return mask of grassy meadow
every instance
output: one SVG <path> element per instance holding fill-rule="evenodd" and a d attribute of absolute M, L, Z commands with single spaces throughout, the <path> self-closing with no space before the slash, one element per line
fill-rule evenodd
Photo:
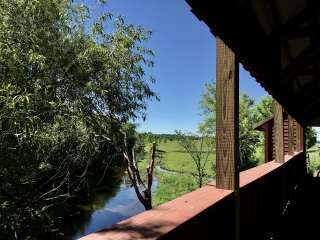
<path fill-rule="evenodd" d="M 309 157 L 308 166 L 308 168 L 309 174 L 314 175 L 316 175 L 320 169 L 320 149 L 316 146 L 312 146 L 314 147 L 309 148 L 307 152 L 307 156 Z"/>
<path fill-rule="evenodd" d="M 157 206 L 163 203 L 171 200 L 191 191 L 195 190 L 198 186 L 196 178 L 191 175 L 197 172 L 193 161 L 191 157 L 180 145 L 178 141 L 174 140 L 159 143 L 158 150 L 162 153 L 162 157 L 157 164 L 161 166 L 161 168 L 169 171 L 167 172 L 155 170 L 155 175 L 158 179 L 159 183 L 158 187 L 153 196 L 153 205 Z M 209 156 L 206 166 L 205 170 L 207 175 L 205 183 L 211 178 L 215 176 L 215 152 L 213 151 Z M 256 156 L 260 160 L 259 163 L 263 162 L 263 150 L 262 146 L 257 149 Z M 146 166 L 145 160 L 140 166 Z M 170 171 L 174 172 L 175 173 L 170 173 Z"/>
<path fill-rule="evenodd" d="M 192 175 L 196 173 L 196 169 L 193 161 L 191 157 L 180 145 L 178 141 L 174 140 L 162 142 L 158 145 L 158 151 L 162 153 L 162 157 L 158 159 L 157 165 L 168 171 L 165 171 L 155 168 L 155 175 L 158 179 L 159 183 L 158 187 L 153 195 L 153 205 L 156 206 L 176 198 L 182 195 L 198 188 L 197 179 Z M 320 151 L 318 147 L 314 146 L 308 150 L 309 160 L 308 169 L 311 174 L 316 174 L 320 169 Z M 215 176 L 215 152 L 213 151 L 210 155 L 205 170 L 207 175 L 205 183 L 211 178 Z M 263 146 L 259 146 L 256 151 L 255 157 L 259 160 L 259 164 L 263 163 L 264 157 Z M 147 164 L 147 159 L 141 161 L 140 168 L 146 168 Z"/>
<path fill-rule="evenodd" d="M 156 206 L 176 198 L 188 192 L 195 190 L 198 186 L 196 179 L 191 175 L 197 172 L 193 161 L 190 155 L 179 145 L 178 141 L 172 140 L 173 141 L 167 140 L 169 141 L 159 143 L 158 149 L 162 154 L 162 158 L 159 159 L 158 165 L 163 169 L 167 170 L 169 172 L 159 171 L 156 170 L 156 175 L 159 180 L 159 185 L 153 197 L 153 202 L 154 206 Z M 215 176 L 215 169 L 213 164 L 215 163 L 215 153 L 210 153 L 206 166 L 206 171 L 207 177 L 211 177 Z"/>
<path fill-rule="evenodd" d="M 163 151 L 163 157 L 160 161 L 160 166 L 164 169 L 168 169 L 166 170 L 172 171 L 189 174 L 197 173 L 195 168 L 194 163 L 190 155 L 179 145 L 178 141 L 168 141 L 166 142 L 161 142 L 158 149 Z M 211 177 L 215 175 L 215 169 L 214 165 L 215 161 L 215 154 L 213 151 L 209 156 L 208 161 L 206 165 L 206 174 Z"/>

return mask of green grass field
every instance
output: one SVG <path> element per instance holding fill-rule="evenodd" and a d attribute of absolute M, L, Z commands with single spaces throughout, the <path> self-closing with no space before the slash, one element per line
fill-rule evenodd
<path fill-rule="evenodd" d="M 164 169 L 171 171 L 176 172 L 175 174 L 163 172 L 157 172 L 157 170 L 155 175 L 159 178 L 159 184 L 157 189 L 153 196 L 153 205 L 157 206 L 163 203 L 171 200 L 191 191 L 195 190 L 198 186 L 196 178 L 191 175 L 197 172 L 193 161 L 190 155 L 179 145 L 178 141 L 168 141 L 160 143 L 158 148 L 162 153 L 162 157 L 160 160 L 159 165 Z M 206 184 L 208 176 L 209 177 L 215 176 L 214 164 L 215 162 L 215 153 L 210 153 L 208 160 L 205 170 L 207 175 L 205 182 Z"/>
<path fill-rule="evenodd" d="M 161 167 L 168 170 L 177 172 L 186 173 L 196 173 L 196 170 L 195 165 L 190 155 L 181 147 L 177 141 L 168 141 L 165 143 L 161 143 L 158 149 L 164 151 L 163 157 L 160 162 Z M 209 157 L 206 166 L 205 171 L 206 169 L 206 174 L 211 177 L 215 175 L 215 169 L 214 165 L 215 161 L 215 156 L 214 152 L 209 155 Z"/>
<path fill-rule="evenodd" d="M 153 196 L 153 205 L 156 206 L 176 198 L 186 193 L 194 190 L 198 188 L 197 179 L 191 175 L 196 172 L 196 168 L 194 163 L 190 155 L 179 145 L 178 141 L 167 141 L 159 144 L 158 149 L 163 152 L 162 158 L 161 158 L 159 163 L 162 168 L 167 170 L 176 172 L 181 174 L 173 174 L 162 172 L 155 172 L 155 175 L 159 178 L 159 183 L 158 187 Z M 206 183 L 208 178 L 215 176 L 215 152 L 212 152 L 209 157 L 205 170 L 207 175 L 204 183 Z M 263 162 L 263 155 L 264 157 L 262 146 L 257 149 L 256 156 L 259 160 L 261 159 L 259 163 Z"/>
<path fill-rule="evenodd" d="M 318 147 L 314 146 L 310 148 L 309 148 L 307 152 L 307 154 L 309 157 L 309 159 L 308 170 L 311 175 L 317 174 L 317 173 L 320 169 L 320 152 Z"/>
<path fill-rule="evenodd" d="M 159 143 L 158 150 L 162 151 L 162 157 L 158 163 L 164 169 L 176 172 L 176 174 L 156 171 L 154 176 L 158 177 L 159 183 L 158 187 L 153 196 L 153 205 L 156 206 L 176 198 L 186 193 L 194 190 L 198 188 L 197 179 L 191 175 L 196 172 L 196 169 L 193 161 L 190 155 L 179 145 L 178 141 L 168 141 Z M 320 152 L 317 147 L 308 148 L 309 162 L 309 173 L 316 173 L 320 168 Z M 211 177 L 215 176 L 215 153 L 211 152 L 206 168 L 207 177 Z M 259 159 L 259 164 L 263 163 L 263 159 L 264 155 L 263 150 L 263 146 L 257 147 L 256 158 Z M 146 165 L 146 161 L 143 161 L 142 166 Z"/>
<path fill-rule="evenodd" d="M 198 187 L 197 183 L 194 178 L 190 178 L 190 176 L 181 174 L 182 175 L 176 175 L 164 173 L 157 173 L 157 177 L 159 178 L 159 184 L 157 189 L 153 195 L 153 205 L 156 206 L 174 199 L 186 193 L 190 192 L 194 190 Z"/>

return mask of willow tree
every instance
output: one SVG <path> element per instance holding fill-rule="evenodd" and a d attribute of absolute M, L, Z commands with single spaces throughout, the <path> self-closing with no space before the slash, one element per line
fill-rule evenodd
<path fill-rule="evenodd" d="M 9 239 L 42 239 L 46 234 L 57 235 L 62 233 L 56 226 L 56 219 L 52 214 L 52 208 L 67 198 L 75 195 L 86 183 L 86 176 L 93 165 L 108 165 L 114 154 L 115 146 L 119 141 L 117 137 L 122 124 L 139 117 L 145 118 L 146 100 L 156 97 L 149 84 L 155 80 L 145 75 L 145 68 L 152 67 L 152 51 L 143 47 L 143 43 L 150 37 L 151 32 L 127 23 L 121 18 L 106 12 L 96 19 L 90 19 L 90 7 L 70 0 L 12 0 L 0 2 L 0 179 L 0 238 Z"/>

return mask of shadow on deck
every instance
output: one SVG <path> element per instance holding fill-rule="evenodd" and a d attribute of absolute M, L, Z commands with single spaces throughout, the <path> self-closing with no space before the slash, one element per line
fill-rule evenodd
<path fill-rule="evenodd" d="M 278 240 L 313 239 L 320 239 L 320 228 L 319 221 L 317 220 L 320 215 L 320 177 L 306 177 L 305 185 L 302 192 L 297 196 L 296 201 L 288 207 L 288 211 L 283 215 L 282 223 L 280 222 L 277 233 L 275 233 L 270 239 Z"/>

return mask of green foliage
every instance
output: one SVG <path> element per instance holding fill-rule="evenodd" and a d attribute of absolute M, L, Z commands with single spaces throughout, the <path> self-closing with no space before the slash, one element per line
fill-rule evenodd
<path fill-rule="evenodd" d="M 176 141 L 168 141 L 166 142 L 162 141 L 159 145 L 157 154 L 163 154 L 163 157 L 158 160 L 162 169 L 164 169 L 169 172 L 163 172 L 156 168 L 155 171 L 156 171 L 155 175 L 158 180 L 158 186 L 156 190 L 153 194 L 153 205 L 157 206 L 161 204 L 174 199 L 188 192 L 192 191 L 198 187 L 198 183 L 196 178 L 192 177 L 196 174 L 196 170 L 194 166 L 194 163 L 190 155 L 180 146 L 179 142 L 175 140 Z M 215 175 L 215 168 L 212 168 L 212 164 L 214 163 L 215 154 L 210 154 L 208 162 L 205 169 L 206 175 L 211 177 Z M 145 169 L 149 158 L 147 158 L 138 163 L 141 169 Z M 206 177 L 204 180 L 204 185 L 208 180 Z"/>
<path fill-rule="evenodd" d="M 163 139 L 163 138 L 157 135 L 150 132 L 145 132 L 147 133 L 140 133 L 139 136 L 142 142 L 143 141 L 145 143 L 150 144 L 155 143 L 159 144 Z"/>
<path fill-rule="evenodd" d="M 273 115 L 273 108 L 272 104 L 273 102 L 272 98 L 269 96 L 265 96 L 267 97 L 263 97 L 260 103 L 256 104 L 253 110 L 254 121 L 257 123 Z M 307 149 L 311 148 L 316 143 L 317 139 L 317 133 L 315 129 L 311 127 L 307 127 L 305 128 L 306 140 L 306 145 Z"/>
<path fill-rule="evenodd" d="M 311 175 L 315 175 L 319 173 L 320 167 L 320 152 L 318 147 L 314 146 L 313 147 L 308 149 L 307 152 L 308 165 L 308 171 Z"/>
<path fill-rule="evenodd" d="M 254 106 L 252 110 L 253 110 L 253 117 L 255 122 L 258 123 L 273 115 L 273 104 L 272 106 L 273 101 L 272 97 L 268 96 L 263 96 L 265 97 L 262 97 L 261 101 Z"/>
<path fill-rule="evenodd" d="M 258 114 L 261 119 L 263 114 L 267 114 L 269 111 L 268 109 L 264 109 L 265 102 L 269 101 L 268 99 L 264 100 L 260 107 L 255 112 L 254 100 L 245 94 L 241 94 L 239 101 L 239 130 L 240 152 L 240 169 L 244 170 L 253 166 L 257 165 L 257 159 L 255 158 L 255 154 L 256 148 L 259 144 L 260 140 L 258 132 L 253 129 Z M 206 87 L 206 91 L 203 95 L 200 106 L 203 111 L 204 120 L 199 126 L 199 131 L 202 133 L 207 133 L 211 135 L 215 135 L 216 127 L 216 119 L 215 115 L 216 107 L 216 95 L 215 84 L 208 84 Z"/>
<path fill-rule="evenodd" d="M 164 142 L 159 145 L 159 149 L 163 152 L 163 157 L 160 162 L 161 167 L 169 171 L 177 172 L 183 174 L 183 173 L 191 175 L 196 175 L 196 169 L 193 161 L 190 155 L 182 147 L 177 140 L 174 141 L 170 141 Z M 215 160 L 215 156 L 214 152 L 209 154 L 208 162 L 205 166 L 205 176 L 211 177 L 215 175 L 215 168 L 212 168 L 212 164 L 214 164 Z M 211 145 L 214 146 L 214 144 Z"/>
<path fill-rule="evenodd" d="M 190 176 L 184 175 L 175 175 L 164 173 L 160 173 L 159 175 L 158 173 L 159 181 L 159 185 L 153 197 L 153 205 L 156 206 L 174 199 L 186 193 L 190 192 L 194 190 L 198 187 L 198 184 L 195 179 L 188 177 Z"/>
<path fill-rule="evenodd" d="M 205 120 L 201 123 L 200 123 L 198 127 L 201 134 L 210 135 L 215 136 L 216 130 L 216 114 L 215 116 L 216 108 L 216 89 L 215 84 L 206 84 L 206 89 L 204 93 L 200 102 L 200 107 L 202 111 L 202 116 L 203 116 Z"/>
<path fill-rule="evenodd" d="M 150 32 L 126 23 L 122 18 L 105 13 L 95 22 L 89 19 L 90 13 L 88 6 L 68 0 L 15 0 L 0 2 L 0 181 L 0 238 L 11 239 L 43 239 L 45 235 L 61 238 L 61 233 L 53 209 L 70 197 L 75 196 L 87 183 L 86 177 L 98 166 L 108 166 L 118 157 L 114 147 L 119 143 L 120 130 L 122 125 L 132 119 L 145 116 L 146 100 L 157 97 L 149 86 L 154 80 L 145 76 L 144 68 L 153 66 L 152 51 L 143 47 L 142 43 L 150 37 Z M 106 26 L 110 27 L 110 31 L 105 31 Z"/>
<path fill-rule="evenodd" d="M 308 149 L 312 147 L 316 144 L 317 140 L 317 132 L 314 128 L 310 127 L 306 127 L 305 129 L 306 141 L 306 148 Z"/>
<path fill-rule="evenodd" d="M 255 153 L 260 140 L 258 132 L 254 128 L 254 124 L 255 124 L 253 112 L 254 104 L 254 100 L 249 97 L 249 96 L 245 94 L 241 94 L 239 102 L 239 140 L 240 144 L 239 148 L 240 154 L 240 170 L 244 170 L 252 167 L 256 165 L 258 161 L 255 157 Z"/>
<path fill-rule="evenodd" d="M 193 163 L 193 167 L 195 171 L 194 177 L 195 176 L 198 182 L 198 186 L 201 187 L 206 176 L 206 167 L 208 163 L 209 157 L 210 155 L 213 151 L 214 146 L 212 138 L 211 138 L 207 136 L 195 136 L 191 134 L 188 135 L 184 134 L 180 131 L 176 131 L 176 133 L 178 137 L 178 141 L 180 145 L 184 150 L 191 158 Z"/>

